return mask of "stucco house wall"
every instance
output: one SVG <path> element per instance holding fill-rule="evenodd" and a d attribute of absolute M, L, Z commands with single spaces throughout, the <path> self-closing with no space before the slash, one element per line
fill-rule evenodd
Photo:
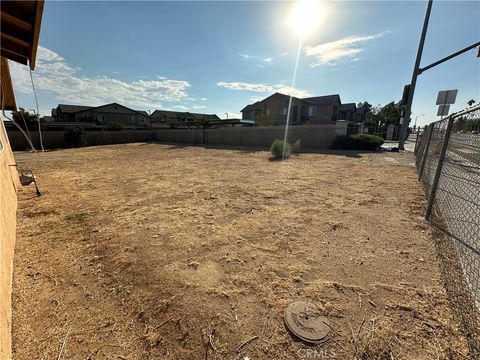
<path fill-rule="evenodd" d="M 292 124 L 315 124 L 313 125 L 334 124 L 337 119 L 338 121 L 339 107 L 341 105 L 340 98 L 338 95 L 320 97 L 304 98 L 291 97 L 291 101 L 290 118 L 289 122 Z M 276 93 L 260 101 L 246 106 L 242 111 L 242 119 L 253 120 L 257 121 L 262 118 L 268 118 L 276 125 L 285 124 L 288 111 L 288 107 L 290 100 L 290 96 L 280 93 Z"/>
<path fill-rule="evenodd" d="M 277 93 L 262 101 L 251 105 L 248 111 L 242 112 L 242 118 L 250 120 L 259 120 L 260 117 L 265 117 L 272 120 L 274 124 L 285 124 L 287 118 L 289 101 L 290 101 L 290 97 L 282 94 Z M 293 97 L 291 106 L 289 123 L 294 124 L 299 124 L 303 122 L 303 118 L 306 113 L 306 107 L 305 102 L 300 99 Z"/>
<path fill-rule="evenodd" d="M 314 106 L 314 110 L 313 114 L 310 118 L 309 122 L 313 124 L 334 124 L 337 119 L 338 108 L 334 105 L 311 105 Z"/>
<path fill-rule="evenodd" d="M 15 162 L 2 120 L 0 126 L 0 192 L 1 196 L 0 205 L 0 359 L 9 359 L 11 346 L 11 296 L 12 280 L 13 258 L 15 242 L 16 229 L 17 191 L 19 183 L 17 169 L 13 166 Z"/>

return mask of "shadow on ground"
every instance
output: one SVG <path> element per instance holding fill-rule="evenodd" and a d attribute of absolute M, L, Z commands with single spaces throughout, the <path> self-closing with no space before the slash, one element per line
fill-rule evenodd
<path fill-rule="evenodd" d="M 188 143 L 177 143 L 167 142 L 151 141 L 149 142 L 142 143 L 142 145 L 153 144 L 161 144 L 171 146 L 166 150 L 172 150 L 188 148 L 192 147 L 196 147 L 208 149 L 215 149 L 234 150 L 238 151 L 242 153 L 253 153 L 263 151 L 269 151 L 269 147 L 261 146 L 247 146 L 233 145 L 211 144 L 195 144 L 195 145 Z M 369 153 L 377 153 L 374 151 L 365 151 L 343 150 L 320 149 L 314 148 L 301 148 L 299 153 L 306 153 L 319 154 L 350 157 L 355 158 L 361 158 L 362 154 Z"/>

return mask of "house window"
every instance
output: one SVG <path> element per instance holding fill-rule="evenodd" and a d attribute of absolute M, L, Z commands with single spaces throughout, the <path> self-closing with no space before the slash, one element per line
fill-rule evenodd
<path fill-rule="evenodd" d="M 283 107 L 285 108 L 282 108 L 281 113 L 283 115 L 287 115 L 287 107 Z"/>
<path fill-rule="evenodd" d="M 270 112 L 271 114 L 270 109 L 267 109 L 266 111 L 266 115 L 269 116 L 270 116 Z"/>
<path fill-rule="evenodd" d="M 308 116 L 313 116 L 314 112 L 314 106 L 309 106 L 308 109 Z"/>
<path fill-rule="evenodd" d="M 128 116 L 128 123 L 132 125 L 133 124 L 135 124 L 135 120 L 136 120 L 134 115 L 130 115 L 132 116 Z"/>
<path fill-rule="evenodd" d="M 98 122 L 104 122 L 105 120 L 105 114 L 96 114 L 96 118 Z"/>

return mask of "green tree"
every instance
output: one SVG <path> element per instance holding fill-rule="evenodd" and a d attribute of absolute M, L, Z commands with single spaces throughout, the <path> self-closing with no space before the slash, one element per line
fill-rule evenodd
<path fill-rule="evenodd" d="M 392 124 L 395 125 L 399 125 L 401 116 L 402 110 L 400 106 L 396 106 L 393 101 L 381 107 L 374 115 L 374 118 L 377 124 L 380 123 L 380 125 L 388 125 Z"/>
<path fill-rule="evenodd" d="M 200 127 L 205 128 L 209 126 L 209 120 L 204 118 L 203 118 L 201 119 L 200 119 L 195 122 L 196 126 Z"/>
<path fill-rule="evenodd" d="M 170 127 L 170 128 L 174 129 L 178 127 L 179 124 L 177 120 L 169 119 L 168 118 L 167 123 Z"/>
<path fill-rule="evenodd" d="M 13 111 L 12 114 L 13 119 L 22 129 L 27 130 L 37 130 L 38 126 L 37 115 L 33 114 L 31 114 L 23 108 L 20 107 L 18 111 Z"/>
<path fill-rule="evenodd" d="M 373 105 L 366 101 L 362 102 L 359 102 L 357 105 L 357 109 L 359 109 L 362 115 L 362 121 L 370 117 L 374 114 L 375 110 L 375 108 Z"/>
<path fill-rule="evenodd" d="M 107 129 L 113 131 L 121 131 L 123 128 L 122 124 L 116 121 L 111 121 L 107 123 Z"/>
<path fill-rule="evenodd" d="M 273 125 L 273 117 L 265 114 L 261 114 L 257 116 L 255 120 L 256 120 L 256 126 L 269 126 Z"/>

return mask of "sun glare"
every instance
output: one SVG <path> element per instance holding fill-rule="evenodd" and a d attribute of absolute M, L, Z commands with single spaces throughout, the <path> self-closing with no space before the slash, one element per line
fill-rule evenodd
<path fill-rule="evenodd" d="M 322 9 L 318 0 L 299 0 L 292 8 L 288 17 L 288 22 L 291 29 L 298 35 L 302 37 L 310 34 L 314 32 L 317 28 L 320 22 L 323 13 Z"/>

